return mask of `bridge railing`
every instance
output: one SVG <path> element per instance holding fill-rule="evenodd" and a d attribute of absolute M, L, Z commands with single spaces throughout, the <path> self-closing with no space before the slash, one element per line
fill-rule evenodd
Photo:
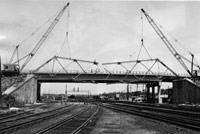
<path fill-rule="evenodd" d="M 36 73 L 40 73 L 55 74 L 53 75 L 60 74 L 67 74 L 65 73 L 74 74 L 87 74 L 85 73 L 90 74 L 107 74 L 124 75 L 148 75 L 165 76 L 173 76 L 175 75 L 171 73 L 161 72 L 155 72 L 139 71 L 134 71 L 130 72 L 118 70 L 102 70 L 96 69 L 96 70 L 94 69 L 88 70 L 85 72 L 81 70 L 67 70 L 67 72 L 63 70 L 64 71 L 56 71 L 52 72 L 52 71 L 47 69 L 43 69 Z M 21 73 L 25 73 L 29 74 L 34 73 L 30 70 L 25 70 Z M 177 75 L 180 75 L 178 76 L 185 77 L 190 77 L 188 76 L 190 75 L 181 73 Z"/>

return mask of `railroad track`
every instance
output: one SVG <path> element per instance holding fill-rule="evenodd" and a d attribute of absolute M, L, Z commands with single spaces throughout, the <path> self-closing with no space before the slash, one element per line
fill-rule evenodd
<path fill-rule="evenodd" d="M 200 112 L 189 111 L 174 109 L 161 107 L 157 107 L 149 105 L 145 105 L 131 104 L 114 103 L 108 103 L 110 104 L 123 107 L 126 108 L 130 108 L 137 109 L 139 111 L 149 111 L 154 112 L 159 114 L 160 113 L 170 114 L 178 116 L 182 116 L 184 119 L 184 117 L 191 118 L 195 119 L 200 121 Z"/>
<path fill-rule="evenodd" d="M 5 119 L 8 118 L 9 118 L 20 115 L 21 114 L 28 113 L 32 110 L 30 109 L 34 109 L 40 107 L 44 107 L 47 105 L 42 104 L 41 105 L 37 105 L 29 106 L 26 108 L 25 107 L 25 111 L 19 111 L 16 113 L 14 112 L 12 113 L 0 114 L 0 122 Z"/>
<path fill-rule="evenodd" d="M 91 105 L 90 107 L 86 108 L 79 112 L 59 122 L 42 130 L 39 131 L 35 134 L 48 134 L 46 133 L 56 134 L 63 133 L 68 134 L 68 133 L 72 134 L 76 134 L 80 132 L 83 127 L 87 125 L 90 121 L 99 111 L 99 105 Z"/>
<path fill-rule="evenodd" d="M 63 114 L 65 114 L 76 108 L 78 106 L 71 105 L 69 106 L 67 106 L 56 109 L 49 111 L 44 112 L 31 115 L 21 117 L 17 118 L 15 118 L 3 121 L 3 123 L 1 120 L 0 125 L 0 133 L 3 133 L 12 131 L 16 129 L 24 127 L 39 122 L 50 119 L 51 118 L 62 115 Z"/>
<path fill-rule="evenodd" d="M 33 113 L 29 111 L 20 113 L 13 115 L 7 116 L 0 119 L 0 125 L 11 122 L 24 119 L 27 118 L 36 117 L 36 116 L 38 117 L 46 114 L 50 114 L 55 112 L 56 111 L 64 109 L 72 105 L 68 105 L 66 106 L 65 106 L 54 109 L 43 112 L 33 114 Z"/>
<path fill-rule="evenodd" d="M 13 113 L 5 115 L 0 115 L 1 116 L 0 119 L 0 124 L 6 120 L 7 120 L 18 117 L 18 118 L 26 115 L 30 115 L 33 113 L 31 112 L 38 108 L 45 108 L 49 106 L 47 105 L 42 104 L 44 105 L 39 105 L 31 106 L 27 108 L 26 108 L 22 111 L 18 111 L 17 113 Z"/>
<path fill-rule="evenodd" d="M 103 103 L 118 103 L 128 105 L 143 106 L 154 107 L 170 109 L 182 111 L 198 112 L 200 112 L 200 107 L 196 106 L 192 106 L 186 105 L 185 106 L 183 105 L 167 104 L 161 104 L 145 103 L 141 103 L 126 101 L 114 101 L 108 100 L 110 101 L 100 101 Z"/>
<path fill-rule="evenodd" d="M 180 116 L 164 113 L 157 113 L 149 111 L 137 110 L 130 108 L 124 107 L 120 105 L 116 105 L 104 103 L 105 104 L 101 104 L 101 106 L 118 111 L 127 113 L 144 117 L 152 119 L 169 123 L 184 127 L 185 128 L 187 128 L 195 130 L 200 131 L 200 120 L 198 119 L 192 118 L 188 118 L 189 115 L 185 116 Z"/>

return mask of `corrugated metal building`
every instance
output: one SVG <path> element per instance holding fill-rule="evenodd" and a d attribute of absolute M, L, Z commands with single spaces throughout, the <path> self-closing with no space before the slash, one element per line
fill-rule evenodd
<path fill-rule="evenodd" d="M 173 82 L 173 93 L 172 98 L 173 98 L 172 102 L 175 104 L 200 104 L 200 87 L 196 85 L 191 81 L 186 79 L 182 80 L 177 80 Z"/>

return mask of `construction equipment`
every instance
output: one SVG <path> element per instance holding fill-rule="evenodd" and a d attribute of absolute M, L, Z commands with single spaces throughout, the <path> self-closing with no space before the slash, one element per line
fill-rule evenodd
<path fill-rule="evenodd" d="M 2 73 L 3 76 L 18 76 L 20 71 L 19 68 L 19 62 L 18 64 L 16 63 L 12 64 L 12 62 L 16 53 L 17 53 L 17 60 L 19 58 L 18 51 L 18 49 L 19 45 L 17 45 L 14 51 L 8 64 L 3 64 L 3 68 Z"/>
<path fill-rule="evenodd" d="M 18 53 L 18 49 L 19 45 L 17 45 L 14 51 L 10 60 L 9 64 L 5 64 L 4 66 L 3 75 L 11 75 L 20 74 L 18 73 L 24 69 L 24 68 L 29 62 L 33 57 L 44 42 L 52 31 L 60 19 L 66 9 L 69 5 L 70 3 L 68 2 L 62 9 L 59 13 L 55 18 L 51 24 L 41 38 L 33 49 L 29 54 L 25 56 L 20 59 L 19 60 Z M 19 62 L 24 59 L 25 59 L 25 61 L 22 65 L 20 69 L 19 65 Z M 16 61 L 12 63 L 13 60 L 16 53 L 17 53 L 17 61 Z"/>
<path fill-rule="evenodd" d="M 143 10 L 145 9 L 141 9 L 141 10 L 145 16 L 152 27 L 164 43 L 173 55 L 183 67 L 188 73 L 192 78 L 195 78 L 197 74 L 197 70 L 194 71 L 193 68 L 193 66 L 196 66 L 199 70 L 200 68 L 200 66 L 194 63 L 193 62 L 194 56 L 191 52 L 190 54 L 192 57 L 192 61 L 189 60 L 183 56 L 178 53 L 166 37 L 163 33 L 159 28 L 152 18 Z M 186 60 L 186 61 L 191 63 L 191 72 L 188 68 L 184 62 L 183 59 Z"/>
<path fill-rule="evenodd" d="M 19 70 L 19 65 L 17 64 L 3 64 L 3 68 L 2 73 L 3 76 L 18 76 L 20 71 Z"/>

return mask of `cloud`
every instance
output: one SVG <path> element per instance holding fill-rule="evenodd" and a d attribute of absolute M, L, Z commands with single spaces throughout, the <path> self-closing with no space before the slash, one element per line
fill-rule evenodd
<path fill-rule="evenodd" d="M 114 39 L 116 40 L 111 41 L 103 47 L 98 51 L 97 52 L 97 53 L 95 54 L 100 55 L 107 53 L 113 52 L 112 55 L 115 51 L 119 51 L 125 48 L 127 43 L 128 42 L 123 41 L 125 40 L 118 39 Z"/>
<path fill-rule="evenodd" d="M 2 35 L 0 35 L 0 40 L 5 39 L 6 39 L 6 36 Z"/>

